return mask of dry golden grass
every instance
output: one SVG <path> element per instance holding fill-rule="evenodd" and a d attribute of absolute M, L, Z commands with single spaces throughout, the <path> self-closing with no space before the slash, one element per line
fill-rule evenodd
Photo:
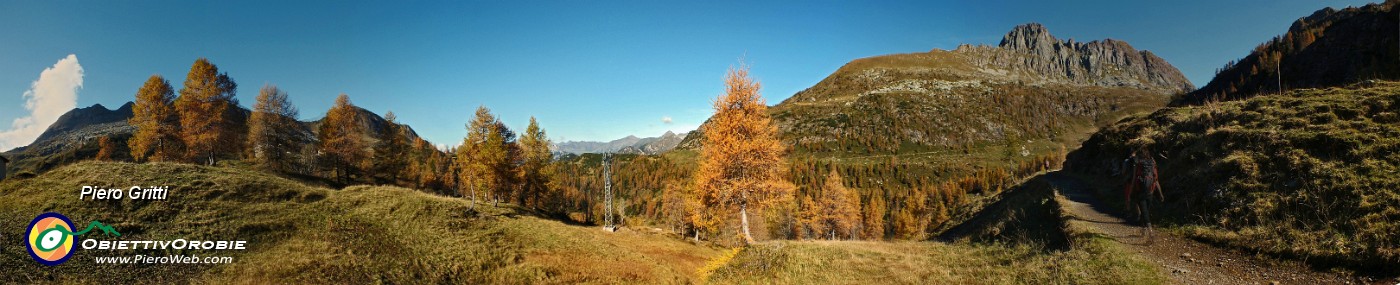
<path fill-rule="evenodd" d="M 234 263 L 217 265 L 170 264 L 153 266 L 95 264 L 92 258 L 109 254 L 96 251 L 80 251 L 64 265 L 50 268 L 34 262 L 24 253 L 18 235 L 5 234 L 0 250 L 0 266 L 12 273 L 0 275 L 0 283 L 58 282 L 63 283 L 310 283 L 355 284 L 378 283 L 464 283 L 481 284 L 546 283 L 693 283 L 695 269 L 720 250 L 687 242 L 678 237 L 625 230 L 615 233 L 540 218 L 508 205 L 478 204 L 473 214 L 467 201 L 395 187 L 354 186 L 341 190 L 311 187 L 260 172 L 176 164 L 85 163 L 64 167 L 32 179 L 8 180 L 0 184 L 0 229 L 21 229 L 35 214 L 55 210 L 83 223 L 96 219 L 115 226 L 125 240 L 172 239 L 247 239 L 250 248 L 244 252 L 178 251 L 163 253 L 206 256 L 233 255 Z M 73 197 L 81 185 L 170 185 L 170 200 L 139 203 L 79 201 Z M 152 252 L 115 252 L 110 255 L 139 254 Z"/>
<path fill-rule="evenodd" d="M 798 242 L 794 241 L 770 242 L 745 249 L 726 266 L 716 270 L 710 281 L 723 284 L 952 284 L 1161 284 L 1165 280 L 1155 268 L 1104 239 L 1095 237 L 1085 241 L 1078 249 L 1062 252 L 1046 252 L 1032 246 L 921 242 L 815 241 Z"/>
<path fill-rule="evenodd" d="M 231 264 L 99 265 L 91 260 L 106 253 L 80 250 L 72 260 L 53 268 L 31 262 L 15 235 L 5 234 L 0 250 L 1 283 L 183 283 L 222 284 L 309 283 L 319 284 L 418 283 L 481 284 L 564 283 L 684 284 L 702 282 L 703 272 L 713 272 L 709 280 L 718 283 L 1064 283 L 1155 282 L 1155 274 L 1110 245 L 1094 241 L 1069 252 L 1044 252 L 1033 246 L 952 244 L 929 242 L 772 242 L 741 250 L 726 261 L 721 248 L 694 244 L 678 236 L 625 229 L 616 233 L 539 218 L 513 206 L 478 204 L 474 213 L 468 201 L 395 187 L 357 186 L 339 190 L 314 187 L 262 173 L 237 169 L 161 163 L 142 164 L 86 162 L 60 168 L 35 178 L 3 181 L 0 192 L 0 229 L 20 229 L 37 213 L 56 210 L 81 223 L 96 219 L 115 226 L 126 240 L 167 239 L 248 239 L 250 249 L 242 252 L 176 251 L 161 253 L 207 256 L 229 255 L 235 258 Z M 72 196 L 80 185 L 133 185 L 138 184 L 171 185 L 170 200 L 145 203 L 76 201 Z"/>
<path fill-rule="evenodd" d="M 1121 205 L 1121 176 L 1111 176 L 1113 165 L 1122 161 L 1133 148 L 1142 145 L 1159 154 L 1161 181 L 1167 200 L 1158 207 L 1153 217 L 1180 226 L 1184 234 L 1226 245 L 1302 260 L 1320 267 L 1340 266 L 1381 275 L 1394 275 L 1400 255 L 1400 183 L 1400 115 L 1400 83 L 1379 81 L 1340 88 L 1290 90 L 1285 94 L 1264 95 L 1242 100 L 1164 109 L 1151 114 L 1126 119 L 1096 134 L 1068 159 L 1072 169 L 1109 184 L 1101 195 L 1110 203 Z"/>

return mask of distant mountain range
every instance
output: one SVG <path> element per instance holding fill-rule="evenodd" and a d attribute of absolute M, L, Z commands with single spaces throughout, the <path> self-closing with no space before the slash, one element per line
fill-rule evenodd
<path fill-rule="evenodd" d="M 632 135 L 608 142 L 580 141 L 572 141 L 555 144 L 555 152 L 562 153 L 576 154 L 593 153 L 603 153 L 607 152 L 616 153 L 639 154 L 656 154 L 668 151 L 675 148 L 685 137 L 668 131 L 661 136 L 657 137 L 639 138 Z"/>

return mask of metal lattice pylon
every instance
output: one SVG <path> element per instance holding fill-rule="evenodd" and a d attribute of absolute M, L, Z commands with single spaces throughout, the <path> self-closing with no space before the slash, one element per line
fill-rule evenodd
<path fill-rule="evenodd" d="M 604 229 L 609 230 L 614 230 L 615 228 L 613 213 L 613 193 L 611 189 L 611 178 L 610 174 L 611 154 L 605 152 L 603 160 L 604 199 L 605 224 Z"/>

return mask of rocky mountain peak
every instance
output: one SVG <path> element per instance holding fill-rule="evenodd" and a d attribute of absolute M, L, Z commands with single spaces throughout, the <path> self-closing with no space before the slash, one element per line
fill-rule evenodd
<path fill-rule="evenodd" d="M 1025 51 L 1042 50 L 1052 50 L 1056 44 L 1061 42 L 1050 34 L 1047 28 L 1038 23 L 1027 23 L 1015 27 L 1005 35 L 998 46 L 1005 49 Z"/>
<path fill-rule="evenodd" d="M 1021 70 L 1035 75 L 1034 81 L 1113 87 L 1124 87 L 1153 90 L 1163 93 L 1189 92 L 1195 88 L 1179 71 L 1164 60 L 1149 52 L 1135 49 L 1125 41 L 1110 39 L 1097 40 L 1088 42 L 1077 42 L 1073 40 L 1060 40 L 1051 34 L 1045 26 L 1037 23 L 1027 23 L 1015 27 L 1005 35 L 997 47 L 959 47 L 958 52 L 975 55 L 974 63 L 986 68 Z"/>
<path fill-rule="evenodd" d="M 61 136 L 69 132 L 77 130 L 84 126 L 114 123 L 124 123 L 132 114 L 133 103 L 127 102 L 117 109 L 113 110 L 108 108 L 101 104 L 96 104 L 86 107 L 76 108 L 62 115 L 43 132 L 35 141 L 42 141 Z"/>

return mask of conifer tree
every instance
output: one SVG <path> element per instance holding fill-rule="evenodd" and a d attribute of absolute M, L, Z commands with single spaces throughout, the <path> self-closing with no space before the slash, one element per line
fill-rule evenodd
<path fill-rule="evenodd" d="M 759 208 L 786 198 L 791 198 L 792 185 L 784 179 L 787 169 L 784 159 L 786 148 L 779 139 L 777 130 L 767 112 L 766 103 L 759 93 L 760 85 L 749 77 L 747 65 L 731 69 L 725 78 L 726 92 L 714 102 L 715 114 L 704 130 L 705 136 L 701 150 L 699 166 L 695 177 L 702 204 L 710 209 L 722 211 L 737 210 L 743 239 L 748 245 L 754 242 L 749 228 L 748 213 L 749 208 Z"/>
<path fill-rule="evenodd" d="M 834 167 L 828 176 L 822 190 L 822 197 L 819 203 L 821 216 L 819 220 L 825 230 L 823 234 L 827 239 L 854 238 L 860 223 L 859 200 L 855 193 L 844 186 L 841 177 Z"/>
<path fill-rule="evenodd" d="M 662 206 L 660 217 L 664 225 L 670 226 L 672 232 L 683 235 L 686 222 L 687 210 L 687 197 L 690 191 L 679 181 L 671 181 L 670 183 L 666 183 L 661 201 Z"/>
<path fill-rule="evenodd" d="M 185 160 L 213 165 L 221 154 L 237 154 L 243 141 L 239 137 L 242 133 L 238 128 L 232 109 L 238 105 L 235 97 L 237 85 L 226 73 L 220 73 L 217 67 L 205 58 L 198 58 L 193 65 L 180 92 L 180 97 L 176 99 L 175 106 L 179 115 L 181 136 L 186 149 Z"/>
<path fill-rule="evenodd" d="M 457 149 L 458 183 L 464 186 L 471 197 L 474 206 L 479 193 L 490 194 L 499 201 L 501 193 L 510 189 L 513 173 L 512 155 L 514 139 L 514 133 L 507 128 L 484 106 L 480 106 L 476 111 L 474 119 L 466 126 L 468 133 L 461 146 Z"/>
<path fill-rule="evenodd" d="M 465 186 L 461 180 L 461 166 L 458 160 L 461 152 L 461 146 L 456 147 L 448 147 L 438 160 L 440 173 L 436 176 L 441 184 L 442 184 L 446 191 L 453 195 L 460 197 L 465 197 L 467 192 Z"/>
<path fill-rule="evenodd" d="M 532 117 L 524 135 L 520 139 L 520 146 L 523 158 L 521 166 L 521 192 L 519 196 L 521 205 L 528 205 L 539 209 L 548 188 L 548 179 L 550 175 L 552 154 L 550 143 L 544 130 L 539 127 L 536 118 Z"/>
<path fill-rule="evenodd" d="M 397 115 L 389 111 L 384 117 L 387 122 L 383 132 L 379 136 L 379 140 L 374 148 L 373 171 L 375 177 L 383 183 L 397 184 L 400 178 L 404 176 L 408 164 L 409 149 L 407 128 L 397 122 Z"/>
<path fill-rule="evenodd" d="M 136 127 L 136 131 L 128 142 L 132 158 L 138 161 L 170 161 L 177 160 L 183 157 L 182 142 L 180 135 L 180 121 L 174 105 L 175 99 L 173 89 L 168 81 L 159 75 L 152 75 L 138 91 L 134 105 L 132 118 L 128 119 L 129 124 Z"/>
<path fill-rule="evenodd" d="M 301 152 L 304 145 L 300 124 L 296 118 L 299 114 L 298 110 L 289 102 L 288 94 L 277 87 L 269 84 L 262 87 L 254 105 L 248 124 L 248 156 L 252 162 L 262 168 L 268 170 L 282 172 L 296 170 L 297 154 Z"/>
<path fill-rule="evenodd" d="M 797 214 L 794 230 L 794 235 L 798 238 L 820 238 L 824 233 L 828 232 L 827 225 L 821 222 L 823 215 L 820 204 L 810 196 L 806 195 L 799 195 L 801 196 L 798 200 L 800 203 Z"/>
<path fill-rule="evenodd" d="M 98 139 L 99 147 L 99 151 L 96 155 L 96 160 L 103 161 L 114 161 L 115 147 L 113 142 L 111 142 L 110 136 L 103 136 Z"/>
<path fill-rule="evenodd" d="M 335 103 L 321 123 L 319 129 L 319 146 L 322 164 L 332 172 L 332 176 L 344 183 L 350 182 L 351 176 L 360 174 L 365 168 L 365 162 L 369 155 L 366 150 L 364 139 L 366 132 L 357 108 L 350 101 L 347 95 L 342 93 L 336 99 Z"/>
<path fill-rule="evenodd" d="M 868 201 L 863 204 L 863 212 L 862 219 L 863 223 L 862 230 L 862 237 L 866 239 L 880 239 L 884 238 L 885 228 L 886 220 L 885 222 L 886 204 L 884 198 L 877 194 L 873 194 L 868 197 Z"/>
<path fill-rule="evenodd" d="M 498 119 L 488 142 L 493 147 L 497 145 L 503 150 L 504 157 L 499 160 L 492 160 L 491 169 L 497 186 L 493 187 L 494 201 L 497 205 L 503 200 L 508 200 L 513 195 L 518 193 L 520 172 L 520 167 L 522 160 L 522 151 L 516 134 Z"/>
<path fill-rule="evenodd" d="M 427 142 L 420 138 L 415 137 L 410 140 L 408 159 L 408 166 L 403 174 L 410 182 L 409 183 L 412 187 L 421 189 L 426 187 L 424 181 L 421 179 L 426 171 L 427 167 L 430 163 L 430 154 L 426 148 Z"/>

